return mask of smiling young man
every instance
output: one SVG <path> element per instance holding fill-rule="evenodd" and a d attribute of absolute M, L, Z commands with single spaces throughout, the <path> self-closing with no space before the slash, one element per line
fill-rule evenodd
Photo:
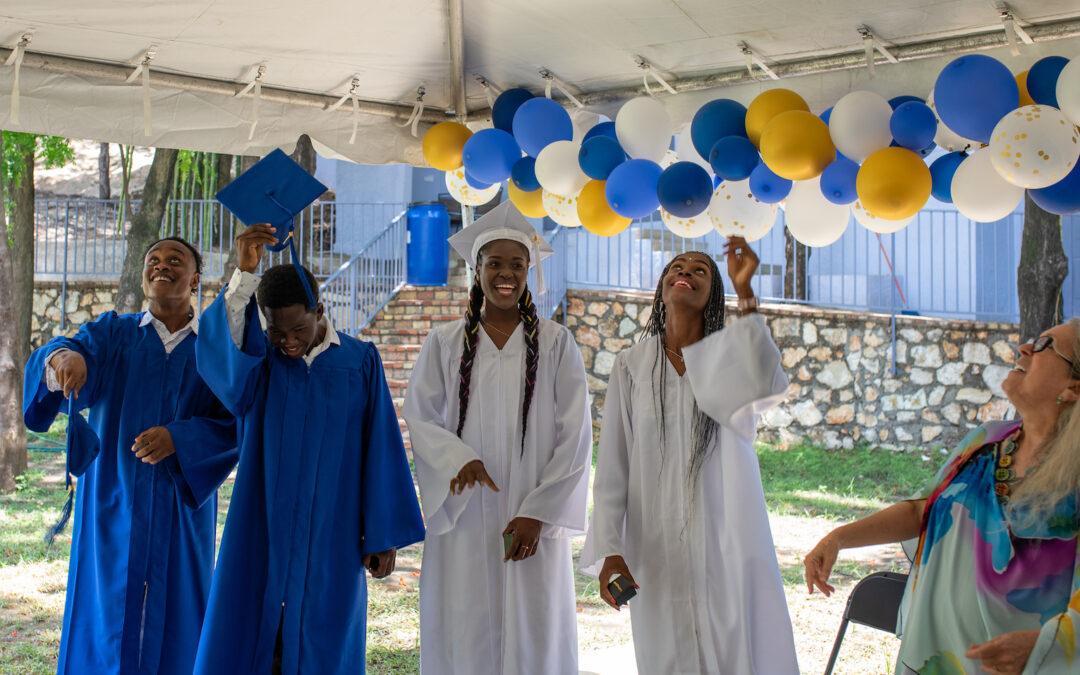
<path fill-rule="evenodd" d="M 423 526 L 396 415 L 376 347 L 335 331 L 317 296 L 317 282 L 308 270 L 292 265 L 272 266 L 260 279 L 255 273 L 266 245 L 277 242 L 272 226 L 254 224 L 237 237 L 238 267 L 227 288 L 204 314 L 198 353 L 204 378 L 240 422 L 240 462 L 195 669 L 199 673 L 363 673 L 365 664 L 366 589 L 365 568 L 377 579 L 394 570 L 396 549 L 423 540 Z M 311 304 L 298 270 L 302 270 L 316 296 Z"/>
<path fill-rule="evenodd" d="M 89 421 L 98 440 L 96 453 L 68 457 L 68 471 L 79 477 L 58 669 L 60 673 L 191 673 L 210 586 L 216 527 L 216 489 L 236 464 L 235 422 L 197 374 L 195 344 L 199 325 L 190 302 L 198 287 L 201 259 L 185 240 L 170 238 L 153 243 L 146 252 L 142 287 L 150 305 L 147 312 L 119 315 L 112 311 L 83 326 L 73 338 L 58 337 L 33 353 L 25 369 L 24 418 L 30 430 L 46 431 L 59 411 L 89 410 Z"/>
<path fill-rule="evenodd" d="M 576 611 L 570 535 L 584 531 L 592 436 L 583 359 L 568 329 L 538 316 L 527 283 L 528 271 L 552 250 L 510 202 L 503 203 L 450 240 L 459 254 L 477 265 L 465 318 L 435 329 L 426 340 L 409 384 L 404 413 L 412 440 L 417 476 L 428 524 L 420 589 L 421 671 L 426 673 L 470 675 L 577 673 Z"/>

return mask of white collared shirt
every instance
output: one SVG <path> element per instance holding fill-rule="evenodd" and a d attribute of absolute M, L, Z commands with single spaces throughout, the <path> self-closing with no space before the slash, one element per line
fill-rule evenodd
<path fill-rule="evenodd" d="M 260 282 L 260 276 L 236 269 L 233 274 L 225 291 L 225 300 L 231 336 L 235 344 L 240 348 L 246 321 L 245 315 L 246 309 Z M 321 324 L 325 326 L 325 335 L 323 340 L 302 357 L 307 366 L 311 366 L 315 358 L 331 347 L 341 344 L 340 338 L 333 326 L 328 314 L 324 313 Z M 268 323 L 260 306 L 258 314 L 261 327 L 265 330 Z"/>
<path fill-rule="evenodd" d="M 170 332 L 163 322 L 158 319 L 149 310 L 142 313 L 139 328 L 152 324 L 161 341 L 166 354 L 170 354 L 189 334 L 198 334 L 199 321 L 197 316 L 193 316 L 190 322 L 176 332 Z M 56 355 L 71 350 L 65 349 L 58 349 L 49 358 L 49 365 L 45 370 L 45 378 L 47 387 L 50 392 L 54 392 L 63 390 L 62 389 L 51 361 Z"/>

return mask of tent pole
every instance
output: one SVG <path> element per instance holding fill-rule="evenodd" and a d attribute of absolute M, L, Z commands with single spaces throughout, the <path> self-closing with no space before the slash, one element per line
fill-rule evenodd
<path fill-rule="evenodd" d="M 464 55 L 463 0 L 448 0 L 449 19 L 448 26 L 448 37 L 450 52 L 450 77 L 454 111 L 456 117 L 463 122 L 468 114 L 465 90 Z"/>

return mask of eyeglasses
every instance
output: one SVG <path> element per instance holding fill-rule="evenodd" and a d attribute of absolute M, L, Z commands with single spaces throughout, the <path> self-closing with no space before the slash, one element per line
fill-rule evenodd
<path fill-rule="evenodd" d="M 1033 354 L 1042 352 L 1049 348 L 1059 357 L 1068 363 L 1071 367 L 1076 368 L 1075 362 L 1070 358 L 1061 353 L 1054 345 L 1054 339 L 1052 335 L 1044 335 L 1027 341 L 1025 344 L 1031 346 Z"/>

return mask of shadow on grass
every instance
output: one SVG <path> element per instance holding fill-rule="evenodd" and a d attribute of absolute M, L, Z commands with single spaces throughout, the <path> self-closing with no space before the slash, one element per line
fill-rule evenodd
<path fill-rule="evenodd" d="M 419 673 L 419 647 L 412 648 L 396 649 L 375 646 L 369 646 L 367 653 L 367 672 L 377 675 L 401 675 L 409 673 Z"/>

